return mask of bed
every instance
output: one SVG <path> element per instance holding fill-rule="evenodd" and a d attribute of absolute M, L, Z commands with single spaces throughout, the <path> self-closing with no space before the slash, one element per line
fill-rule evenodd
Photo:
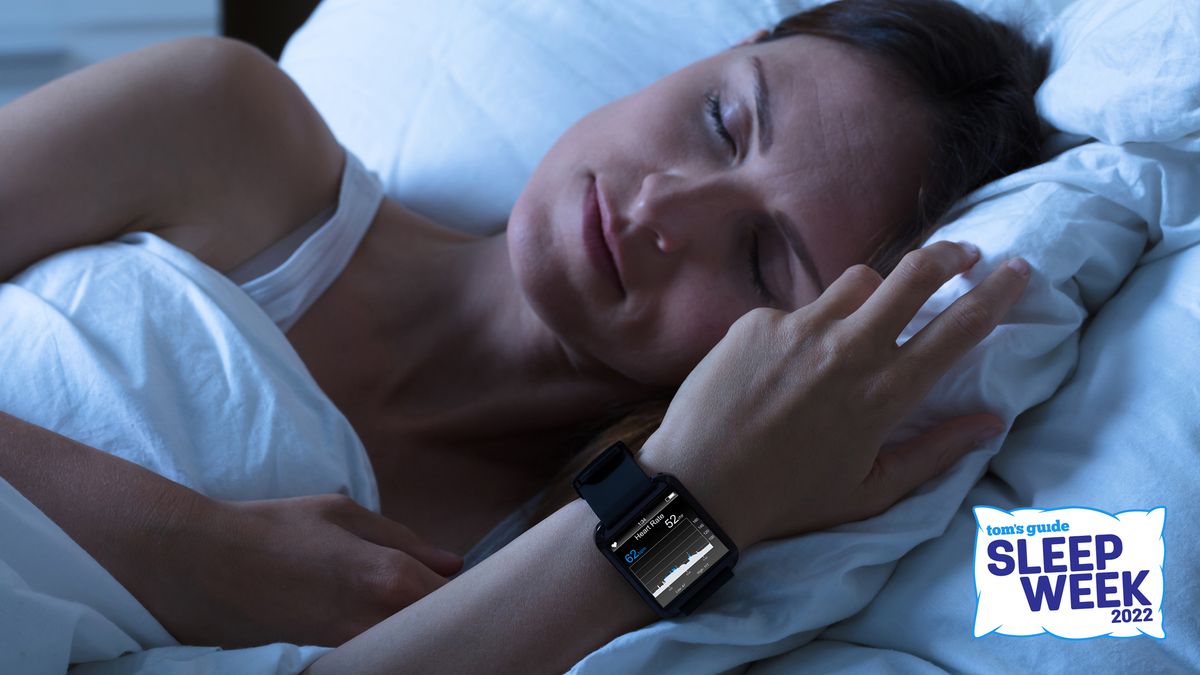
<path fill-rule="evenodd" d="M 576 663 L 571 672 L 1036 672 L 1066 670 L 1186 672 L 1200 670 L 1200 624 L 1186 608 L 1200 600 L 1200 590 L 1190 574 L 1200 556 L 1187 524 L 1198 516 L 1193 479 L 1200 474 L 1200 247 L 1200 22 L 1200 5 L 1166 0 L 1083 0 L 1028 4 L 1009 0 L 964 0 L 966 5 L 1022 26 L 1029 36 L 1052 47 L 1051 73 L 1036 97 L 1040 113 L 1054 131 L 1042 164 L 983 187 L 956 205 L 949 223 L 930 239 L 969 240 L 983 249 L 983 262 L 939 290 L 900 337 L 906 340 L 1007 256 L 1023 255 L 1036 271 L 1024 298 L 999 328 L 949 373 L 895 434 L 897 441 L 948 415 L 991 409 L 1006 419 L 1009 431 L 968 455 L 953 469 L 879 517 L 747 550 L 733 579 L 694 617 L 657 623 L 616 639 Z M 733 3 L 633 2 L 447 0 L 443 3 L 325 0 L 284 51 L 280 64 L 308 94 L 340 140 L 380 177 L 391 196 L 443 223 L 475 233 L 496 232 L 543 151 L 579 116 L 814 2 L 770 0 Z M 1112 512 L 1166 506 L 1163 638 L 1065 640 L 1054 637 L 973 636 L 976 594 L 972 576 L 976 504 L 1008 509 L 1081 505 Z M 78 672 L 293 672 L 321 654 L 320 648 L 282 644 L 228 651 L 176 645 L 140 606 L 68 541 L 0 480 L 0 537 L 48 555 L 73 556 L 94 584 L 59 593 L 67 607 L 41 605 L 60 647 L 53 663 L 85 661 Z M 31 552 L 23 565 L 11 555 L 0 561 L 0 602 L 50 593 L 64 579 L 29 580 L 38 557 Z M 0 392 L 2 409 L 42 410 L 18 392 Z M 32 625 L 0 608 L 0 635 Z M 37 348 L 27 344 L 20 352 L 35 373 Z M 77 410 L 103 401 L 72 400 Z M 264 323 L 261 340 L 274 339 Z"/>

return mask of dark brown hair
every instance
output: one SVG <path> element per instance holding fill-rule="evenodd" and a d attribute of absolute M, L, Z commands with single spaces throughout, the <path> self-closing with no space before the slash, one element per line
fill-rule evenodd
<path fill-rule="evenodd" d="M 877 244 L 866 263 L 886 277 L 906 253 L 915 248 L 932 233 L 953 203 L 984 184 L 1038 162 L 1043 136 L 1033 97 L 1046 72 L 1046 53 L 1027 42 L 1018 30 L 977 14 L 949 0 L 839 0 L 784 18 L 760 42 L 768 42 L 804 34 L 836 41 L 875 58 L 880 65 L 891 70 L 926 109 L 931 150 L 911 217 L 888 231 L 887 239 Z M 646 401 L 625 412 L 592 437 L 568 463 L 547 489 L 533 519 L 535 523 L 575 498 L 570 482 L 574 474 L 618 439 L 637 452 L 660 424 L 670 399 Z"/>

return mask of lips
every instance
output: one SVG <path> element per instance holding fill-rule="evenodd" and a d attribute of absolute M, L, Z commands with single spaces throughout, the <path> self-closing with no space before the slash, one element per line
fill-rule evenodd
<path fill-rule="evenodd" d="M 594 269 L 602 276 L 606 277 L 624 298 L 625 291 L 613 252 L 611 232 L 608 226 L 612 220 L 606 217 L 604 201 L 594 178 L 589 184 L 583 202 L 581 227 L 585 252 Z"/>

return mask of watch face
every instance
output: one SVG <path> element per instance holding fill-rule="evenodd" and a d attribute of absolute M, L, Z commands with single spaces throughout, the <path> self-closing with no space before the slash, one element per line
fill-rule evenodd
<path fill-rule="evenodd" d="M 665 497 L 650 508 L 637 524 L 608 543 L 610 552 L 663 608 L 701 577 L 729 551 L 683 496 L 670 490 Z"/>

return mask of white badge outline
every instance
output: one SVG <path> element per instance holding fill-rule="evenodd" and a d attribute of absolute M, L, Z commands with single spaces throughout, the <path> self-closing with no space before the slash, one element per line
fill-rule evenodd
<path fill-rule="evenodd" d="M 1009 638 L 1035 638 L 1048 635 L 1060 640 L 1075 642 L 1098 639 L 1130 639 L 1146 637 L 1156 640 L 1166 640 L 1165 616 L 1162 612 L 1167 599 L 1165 563 L 1166 557 L 1166 517 L 1168 510 L 1166 506 L 1160 505 L 1143 509 L 1129 509 L 1113 512 L 1086 506 L 1071 505 L 1052 508 L 1023 507 L 1011 510 L 989 505 L 973 505 L 971 509 L 975 524 L 975 537 L 972 543 L 972 564 L 971 571 L 976 603 L 975 611 L 972 617 L 972 635 L 975 640 L 983 639 L 993 635 Z M 1159 565 L 1163 578 L 1163 595 L 1158 605 L 1159 624 L 1163 633 L 1162 637 L 1139 630 L 1135 635 L 1117 635 L 1105 634 L 1077 638 L 1059 635 L 1043 627 L 1041 632 L 1024 635 L 998 632 L 999 626 L 979 635 L 975 634 L 979 612 L 981 593 L 978 586 L 977 561 L 979 546 L 979 539 L 982 528 L 976 511 L 981 509 L 997 511 L 1010 516 L 1023 514 L 1042 515 L 1059 511 L 1084 510 L 1096 512 L 1114 519 L 1122 514 L 1131 513 L 1149 514 L 1158 510 L 1163 511 L 1163 529 L 1159 538 L 1163 546 L 1163 558 Z"/>

